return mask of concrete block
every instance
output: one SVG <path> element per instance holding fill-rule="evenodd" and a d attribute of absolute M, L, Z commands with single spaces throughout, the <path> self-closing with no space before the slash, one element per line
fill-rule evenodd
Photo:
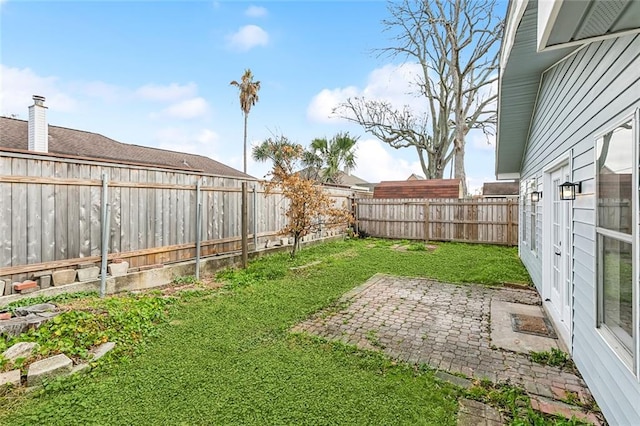
<path fill-rule="evenodd" d="M 76 276 L 76 269 L 67 269 L 53 272 L 52 276 L 53 280 L 53 285 L 58 286 L 68 284 L 75 282 Z"/>
<path fill-rule="evenodd" d="M 74 365 L 69 374 L 84 373 L 88 372 L 91 368 L 91 366 L 87 363 L 82 363 L 80 364 Z"/>
<path fill-rule="evenodd" d="M 115 342 L 106 342 L 95 348 L 90 351 L 90 357 L 91 361 L 96 361 L 101 358 L 105 355 L 115 347 Z"/>
<path fill-rule="evenodd" d="M 91 267 L 81 268 L 83 269 L 78 269 L 77 272 L 78 281 L 82 282 L 83 281 L 88 281 L 97 279 L 100 272 L 100 268 L 96 266 L 89 266 Z"/>
<path fill-rule="evenodd" d="M 49 269 L 50 270 L 46 270 L 38 271 L 33 273 L 33 279 L 36 279 L 42 277 L 42 276 L 51 275 L 53 274 L 53 270 Z"/>
<path fill-rule="evenodd" d="M 32 293 L 40 290 L 40 288 L 38 286 L 30 288 L 26 289 L 25 289 L 19 292 L 22 295 Z"/>
<path fill-rule="evenodd" d="M 0 296 L 3 296 L 5 291 L 6 284 L 4 280 L 0 280 Z"/>
<path fill-rule="evenodd" d="M 69 374 L 73 365 L 73 361 L 63 354 L 60 354 L 34 363 L 29 366 L 27 377 L 27 385 L 30 386 L 40 385 L 43 381 L 43 380 L 53 378 L 57 376 Z"/>
<path fill-rule="evenodd" d="M 112 276 L 122 276 L 127 274 L 129 263 L 125 261 L 118 263 L 110 263 L 108 266 L 109 274 Z"/>
<path fill-rule="evenodd" d="M 2 353 L 3 357 L 7 359 L 12 362 L 19 358 L 29 358 L 35 349 L 36 351 L 39 346 L 36 342 L 20 342 L 13 345 L 8 349 Z"/>
<path fill-rule="evenodd" d="M 19 386 L 21 382 L 21 373 L 19 369 L 14 370 L 3 373 L 0 372 L 0 387 L 6 385 Z"/>
<path fill-rule="evenodd" d="M 43 289 L 51 287 L 51 283 L 52 279 L 51 275 L 44 275 L 40 277 L 39 277 L 38 281 L 39 281 L 40 288 Z"/>

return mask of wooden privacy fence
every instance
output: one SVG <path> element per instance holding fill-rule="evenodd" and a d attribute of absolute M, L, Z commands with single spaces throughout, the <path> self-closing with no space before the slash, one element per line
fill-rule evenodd
<path fill-rule="evenodd" d="M 509 245 L 518 245 L 518 201 L 501 198 L 499 199 L 476 199 L 472 200 L 458 199 L 357 199 L 355 211 L 358 231 L 370 236 L 399 239 L 405 239 L 466 242 Z"/>
<path fill-rule="evenodd" d="M 34 272 L 67 268 L 101 261 L 105 211 L 107 205 L 110 214 L 106 231 L 108 235 L 108 259 L 121 258 L 128 261 L 130 269 L 195 259 L 197 244 L 202 256 L 241 251 L 242 183 L 247 182 L 248 192 L 246 197 L 248 241 L 252 249 L 264 246 L 268 240 L 276 240 L 286 223 L 285 211 L 288 201 L 278 192 L 266 196 L 261 182 L 172 169 L 135 166 L 3 151 L 0 155 L 0 280 L 10 283 L 30 278 Z M 324 188 L 335 201 L 350 208 L 353 192 L 344 188 Z M 11 285 L 6 285 L 5 294 L 10 294 Z"/>

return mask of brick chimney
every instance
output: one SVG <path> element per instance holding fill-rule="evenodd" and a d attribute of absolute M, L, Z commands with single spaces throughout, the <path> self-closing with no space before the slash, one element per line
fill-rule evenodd
<path fill-rule="evenodd" d="M 28 149 L 31 151 L 44 152 L 48 152 L 48 126 L 46 118 L 46 111 L 48 108 L 44 105 L 45 97 L 37 95 L 33 95 L 34 105 L 29 106 L 28 133 Z"/>

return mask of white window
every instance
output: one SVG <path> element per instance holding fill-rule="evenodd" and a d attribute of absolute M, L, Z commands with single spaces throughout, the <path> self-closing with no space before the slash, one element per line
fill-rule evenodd
<path fill-rule="evenodd" d="M 637 172 L 638 162 L 636 156 L 637 134 L 635 133 L 636 121 L 632 119 L 623 123 L 596 140 L 596 184 L 597 216 L 596 233 L 597 239 L 598 309 L 598 324 L 621 358 L 634 370 L 637 359 L 638 303 L 638 288 L 636 255 L 638 234 L 635 229 L 637 225 Z"/>

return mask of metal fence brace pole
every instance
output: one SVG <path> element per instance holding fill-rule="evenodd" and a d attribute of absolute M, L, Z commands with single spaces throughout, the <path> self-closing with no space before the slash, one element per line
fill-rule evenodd
<path fill-rule="evenodd" d="M 100 297 L 104 297 L 106 293 L 107 257 L 108 255 L 109 230 L 110 216 L 110 206 L 108 198 L 108 176 L 105 174 L 102 175 L 102 224 L 101 259 L 101 274 Z"/>
<path fill-rule="evenodd" d="M 197 206 L 196 211 L 196 253 L 195 270 L 195 274 L 196 280 L 200 280 L 200 265 L 201 249 L 202 211 L 202 200 L 201 185 L 202 179 L 198 179 L 196 186 L 196 202 Z"/>

